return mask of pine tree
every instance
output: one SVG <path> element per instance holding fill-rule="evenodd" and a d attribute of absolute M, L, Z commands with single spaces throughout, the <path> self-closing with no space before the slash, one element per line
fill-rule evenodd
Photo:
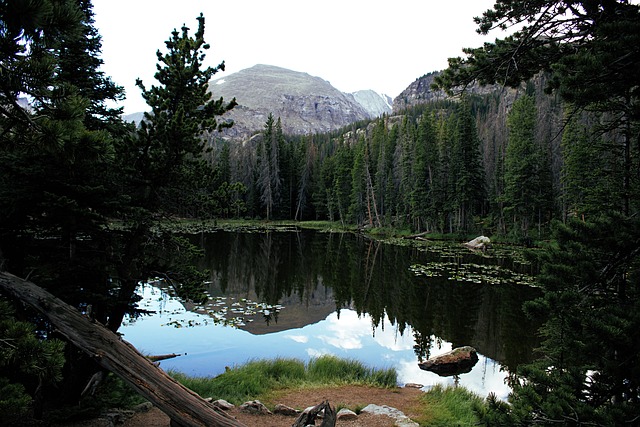
<path fill-rule="evenodd" d="M 623 180 L 619 163 L 620 156 L 598 133 L 592 131 L 567 109 L 567 113 L 570 117 L 562 136 L 562 145 L 563 159 L 562 178 L 563 192 L 566 215 L 583 219 L 590 219 L 604 212 L 619 212 L 622 208 L 623 188 L 620 184 Z"/>
<path fill-rule="evenodd" d="M 272 115 L 270 113 L 265 124 L 262 139 L 258 146 L 257 183 L 260 193 L 260 200 L 265 210 L 266 220 L 272 219 L 275 210 L 279 202 L 281 189 L 280 168 L 280 160 L 279 149 L 282 144 L 283 137 L 279 118 L 276 124 Z"/>
<path fill-rule="evenodd" d="M 353 166 L 351 170 L 351 201 L 348 212 L 348 218 L 351 223 L 360 225 L 367 217 L 367 222 L 371 227 L 373 224 L 373 219 L 371 215 L 370 206 L 367 210 L 365 201 L 368 199 L 365 168 L 367 164 L 365 160 L 366 150 L 367 146 L 363 135 L 354 149 L 354 157 Z"/>
<path fill-rule="evenodd" d="M 479 148 L 479 142 L 475 126 L 475 122 L 470 112 L 469 104 L 463 103 L 456 109 L 455 126 L 455 133 L 451 156 L 451 167 L 453 182 L 452 198 L 457 227 L 461 231 L 469 231 L 473 225 L 472 220 L 474 215 L 482 213 L 482 203 L 485 197 L 484 182 L 484 175 Z"/>
<path fill-rule="evenodd" d="M 622 425 L 637 423 L 639 412 L 638 332 L 640 228 L 637 220 L 638 200 L 637 182 L 632 171 L 639 155 L 637 140 L 639 80 L 640 6 L 625 0 L 595 1 L 523 1 L 500 0 L 477 20 L 480 32 L 485 34 L 494 28 L 520 27 L 513 35 L 475 49 L 466 49 L 467 58 L 450 58 L 449 67 L 437 81 L 440 86 L 450 91 L 477 81 L 481 84 L 496 83 L 516 87 L 541 71 L 552 72 L 548 91 L 555 91 L 578 111 L 599 114 L 600 123 L 595 129 L 601 137 L 607 135 L 617 159 L 609 164 L 622 171 L 610 170 L 607 174 L 612 180 L 622 191 L 614 209 L 599 216 L 555 225 L 553 243 L 542 255 L 542 273 L 539 280 L 544 293 L 540 301 L 528 309 L 544 315 L 542 357 L 535 363 L 522 368 L 512 379 L 511 424 Z M 604 151 L 579 148 L 568 156 L 571 175 L 576 171 L 575 162 L 585 154 L 590 157 Z M 567 177 L 572 197 L 576 195 L 578 173 Z M 570 136 L 574 143 L 584 142 Z"/>
<path fill-rule="evenodd" d="M 508 116 L 509 141 L 506 150 L 504 179 L 505 183 L 504 196 L 505 215 L 512 218 L 513 230 L 517 235 L 526 236 L 533 224 L 541 222 L 539 218 L 547 218 L 551 197 L 549 180 L 545 179 L 549 166 L 543 147 L 535 138 L 535 126 L 537 119 L 537 114 L 534 98 L 528 95 L 524 95 L 515 101 Z"/>

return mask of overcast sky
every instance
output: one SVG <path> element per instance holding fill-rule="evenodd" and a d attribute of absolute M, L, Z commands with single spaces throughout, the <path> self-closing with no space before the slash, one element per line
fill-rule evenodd
<path fill-rule="evenodd" d="M 134 82 L 139 76 L 148 88 L 155 83 L 156 50 L 165 48 L 164 41 L 170 37 L 172 30 L 186 24 L 194 33 L 197 29 L 196 17 L 202 12 L 205 17 L 205 40 L 211 44 L 206 65 L 215 66 L 224 59 L 227 70 L 214 76 L 222 77 L 257 64 L 275 65 L 321 77 L 343 92 L 371 89 L 395 97 L 411 83 L 426 73 L 446 68 L 448 57 L 462 55 L 462 47 L 477 47 L 502 35 L 497 33 L 487 37 L 478 35 L 472 18 L 492 7 L 494 0 L 397 0 L 393 1 L 365 0 L 210 0 L 206 1 L 184 0 L 93 0 L 96 25 L 102 37 L 104 72 L 126 89 L 125 114 L 148 110 Z"/>

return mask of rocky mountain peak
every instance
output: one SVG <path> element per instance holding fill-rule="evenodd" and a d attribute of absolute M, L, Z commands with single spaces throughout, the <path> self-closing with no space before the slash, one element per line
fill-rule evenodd
<path fill-rule="evenodd" d="M 291 134 L 302 134 L 327 132 L 338 129 L 354 122 L 372 117 L 371 113 L 357 102 L 355 95 L 342 93 L 325 80 L 308 74 L 270 65 L 260 64 L 211 81 L 209 87 L 215 99 L 222 97 L 228 101 L 235 97 L 239 105 L 225 115 L 225 119 L 234 121 L 234 126 L 225 132 L 227 137 L 246 139 L 256 132 L 262 130 L 269 114 L 281 119 L 284 132 Z M 371 100 L 370 105 L 376 104 Z"/>

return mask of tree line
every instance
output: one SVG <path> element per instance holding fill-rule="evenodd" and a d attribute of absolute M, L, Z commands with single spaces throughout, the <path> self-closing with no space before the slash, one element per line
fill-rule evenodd
<path fill-rule="evenodd" d="M 508 97 L 498 94 L 468 96 L 460 100 L 435 101 L 410 108 L 397 114 L 355 124 L 333 133 L 299 136 L 283 135 L 281 120 L 269 115 L 262 132 L 243 144 L 211 138 L 213 149 L 211 161 L 222 177 L 235 185 L 227 206 L 237 206 L 225 215 L 269 219 L 326 220 L 364 227 L 389 227 L 420 232 L 501 235 L 519 240 L 548 238 L 554 218 L 565 222 L 568 217 L 592 217 L 602 212 L 603 200 L 612 211 L 624 211 L 624 155 L 614 148 L 619 134 L 598 132 L 597 124 L 605 115 L 595 113 L 573 114 L 569 105 L 558 102 L 551 106 L 536 100 L 549 96 L 537 93 L 533 84 L 528 84 Z M 553 110 L 560 110 L 558 125 L 551 131 L 541 132 L 541 123 Z M 495 129 L 487 129 L 502 119 L 503 136 Z M 506 112 L 501 116 L 495 109 L 501 102 Z"/>

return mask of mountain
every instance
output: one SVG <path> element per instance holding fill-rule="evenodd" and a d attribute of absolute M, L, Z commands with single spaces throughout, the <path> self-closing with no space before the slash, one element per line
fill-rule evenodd
<path fill-rule="evenodd" d="M 135 112 L 137 113 L 127 114 L 122 116 L 122 119 L 126 122 L 132 122 L 138 124 L 141 122 L 144 117 L 144 112 Z"/>
<path fill-rule="evenodd" d="M 385 114 L 391 113 L 392 109 L 392 100 L 388 95 L 380 94 L 372 90 L 362 90 L 351 93 L 356 102 L 360 104 L 369 114 L 370 118 L 375 118 Z"/>
<path fill-rule="evenodd" d="M 418 105 L 449 98 L 442 90 L 433 90 L 431 86 L 436 76 L 440 74 L 439 70 L 427 74 L 417 79 L 412 83 L 393 100 L 392 109 L 395 114 L 405 109 Z M 486 95 L 497 92 L 501 87 L 497 85 L 492 85 L 484 86 L 474 85 L 466 89 L 467 94 Z"/>
<path fill-rule="evenodd" d="M 262 130 L 269 114 L 281 119 L 284 132 L 290 134 L 322 133 L 338 129 L 354 122 L 370 118 L 370 113 L 356 100 L 356 96 L 340 92 L 325 80 L 308 74 L 268 65 L 258 65 L 211 81 L 209 87 L 215 100 L 222 96 L 227 102 L 235 97 L 238 105 L 224 116 L 225 120 L 234 120 L 234 126 L 225 132 L 226 137 L 241 138 L 248 138 L 257 131 Z M 371 98 L 370 106 L 382 104 L 374 101 L 372 95 L 364 95 L 365 98 Z"/>

